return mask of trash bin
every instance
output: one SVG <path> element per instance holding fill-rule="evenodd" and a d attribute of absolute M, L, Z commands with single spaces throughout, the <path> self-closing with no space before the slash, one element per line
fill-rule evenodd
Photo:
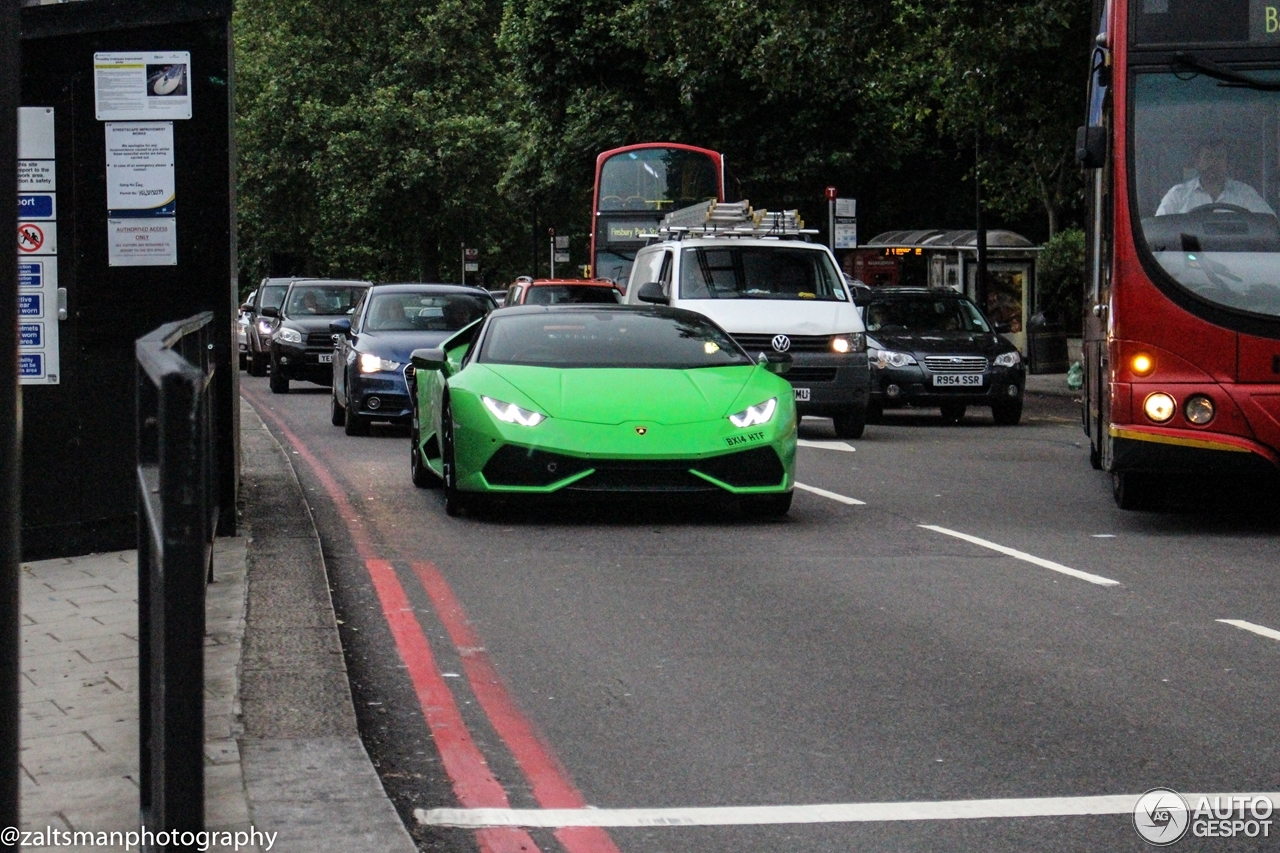
<path fill-rule="evenodd" d="M 1060 321 L 1050 320 L 1042 311 L 1032 316 L 1028 323 L 1028 372 L 1032 374 L 1048 374 L 1065 373 L 1069 366 L 1067 340 L 1064 324 Z"/>

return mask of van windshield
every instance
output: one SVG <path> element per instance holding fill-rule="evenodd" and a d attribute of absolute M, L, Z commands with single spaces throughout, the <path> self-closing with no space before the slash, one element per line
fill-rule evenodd
<path fill-rule="evenodd" d="M 684 251 L 681 263 L 681 299 L 747 299 L 844 301 L 846 297 L 838 273 L 823 250 L 771 245 L 701 247 Z"/>

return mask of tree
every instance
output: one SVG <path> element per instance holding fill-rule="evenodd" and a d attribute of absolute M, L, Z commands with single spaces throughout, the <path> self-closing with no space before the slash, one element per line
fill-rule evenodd
<path fill-rule="evenodd" d="M 1059 232 L 1047 242 L 1037 260 L 1036 269 L 1038 298 L 1036 307 L 1048 317 L 1064 322 L 1068 334 L 1079 334 L 1082 327 L 1082 299 L 1086 274 L 1085 263 L 1085 234 L 1081 229 L 1073 228 Z"/>
<path fill-rule="evenodd" d="M 934 120 L 942 134 L 971 149 L 979 131 L 984 141 L 981 171 L 984 199 L 989 207 L 1009 217 L 1019 216 L 1038 204 L 1044 212 L 1050 238 L 1059 231 L 1064 211 L 1078 211 L 1082 201 L 1082 186 L 1074 159 L 1074 130 L 1082 113 L 1082 90 L 1089 45 L 1089 4 L 1054 0 L 895 0 L 898 27 L 917 36 L 900 40 L 906 46 L 891 72 L 904 99 L 914 103 L 914 113 L 920 120 Z"/>

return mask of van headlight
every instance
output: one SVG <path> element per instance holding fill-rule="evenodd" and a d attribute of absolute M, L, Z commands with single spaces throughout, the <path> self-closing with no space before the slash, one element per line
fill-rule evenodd
<path fill-rule="evenodd" d="M 910 354 L 886 350 L 878 350 L 874 352 L 873 364 L 882 369 L 889 367 L 899 368 L 918 364 L 917 360 Z"/>
<path fill-rule="evenodd" d="M 831 338 L 830 348 L 834 352 L 840 354 L 864 352 L 866 348 L 865 341 L 865 336 L 861 333 L 853 333 L 849 334 L 836 335 Z"/>
<path fill-rule="evenodd" d="M 278 333 L 278 338 L 282 341 L 290 343 L 301 344 L 303 340 L 301 333 L 297 330 L 290 328 L 281 328 Z"/>
<path fill-rule="evenodd" d="M 1017 350 L 997 355 L 994 361 L 994 365 L 1002 367 L 1015 367 L 1019 365 L 1021 360 L 1020 354 Z"/>
<path fill-rule="evenodd" d="M 744 428 L 764 424 L 771 420 L 776 409 L 777 403 L 777 398 L 771 398 L 761 403 L 755 405 L 729 416 L 729 420 L 735 427 Z"/>

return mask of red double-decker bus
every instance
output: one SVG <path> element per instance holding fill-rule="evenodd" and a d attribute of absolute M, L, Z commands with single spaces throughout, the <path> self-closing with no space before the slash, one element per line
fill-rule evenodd
<path fill-rule="evenodd" d="M 1085 300 L 1084 375 L 1084 426 L 1090 437 L 1092 465 L 1112 473 L 1116 501 L 1122 508 L 1155 508 L 1170 481 L 1195 484 L 1213 476 L 1275 475 L 1280 461 L 1280 161 L 1280 4 L 1261 0 L 1108 0 L 1095 3 L 1098 33 L 1091 71 L 1087 125 L 1079 132 L 1077 150 L 1090 184 L 1090 217 Z"/>
<path fill-rule="evenodd" d="M 655 142 L 630 145 L 602 152 L 597 158 L 595 174 L 591 244 L 592 276 L 625 283 L 636 253 L 647 242 L 638 235 L 656 232 L 660 218 L 672 210 L 710 199 L 724 202 L 724 163 L 722 155 L 712 150 L 676 143 Z"/>

